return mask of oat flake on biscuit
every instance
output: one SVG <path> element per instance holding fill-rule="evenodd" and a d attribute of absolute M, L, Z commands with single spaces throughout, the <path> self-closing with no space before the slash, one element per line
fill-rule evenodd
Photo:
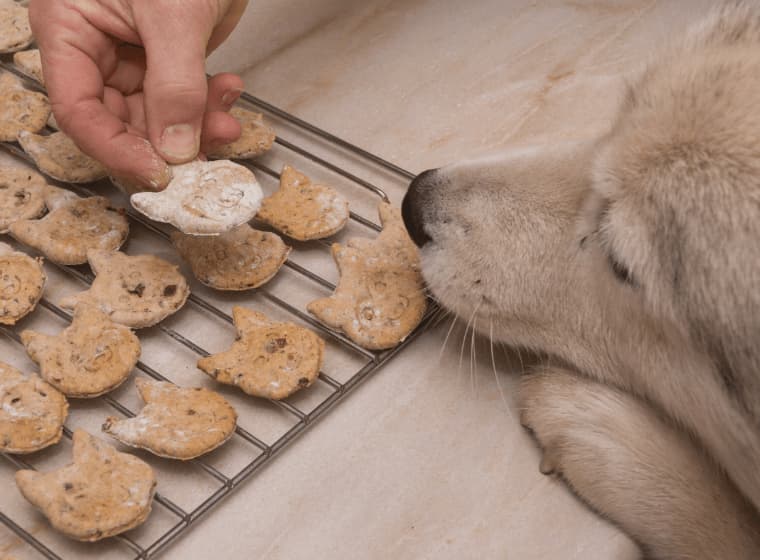
<path fill-rule="evenodd" d="M 330 327 L 342 330 L 352 340 L 363 347 L 374 350 L 391 348 L 403 341 L 422 320 L 427 304 L 423 289 L 418 250 L 406 232 L 399 210 L 386 203 L 380 203 L 379 210 L 383 229 L 376 239 L 351 238 L 345 246 L 334 244 L 331 251 L 341 274 L 335 293 L 331 296 L 314 301 L 307 306 L 307 310 Z"/>
<path fill-rule="evenodd" d="M 42 264 L 42 259 L 36 259 L 15 250 L 7 244 L 0 242 L 0 324 L 13 325 L 22 318 L 32 312 L 42 296 L 46 279 Z"/>
<path fill-rule="evenodd" d="M 90 250 L 87 255 L 90 266 L 96 276 L 89 290 L 63 298 L 60 302 L 61 308 L 72 309 L 82 303 L 96 306 L 115 322 L 134 328 L 145 328 L 156 324 L 181 308 L 188 298 L 190 291 L 186 280 L 178 270 L 177 266 L 153 255 L 142 255 L 130 256 L 118 251 Z"/>
<path fill-rule="evenodd" d="M 255 230 L 247 223 L 233 230 L 216 236 L 195 236 L 173 231 L 171 238 L 173 244 L 182 258 L 187 261 L 195 276 L 200 282 L 214 289 L 236 291 L 251 289 L 261 286 L 275 276 L 286 260 L 291 249 L 274 233 Z"/>
<path fill-rule="evenodd" d="M 36 375 L 26 375 L 5 363 L 0 362 L 0 452 L 16 454 L 26 454 L 40 450 L 56 443 L 61 439 L 63 425 L 67 415 L 68 404 L 64 396 Z"/>
<path fill-rule="evenodd" d="M 9 53 L 18 51 L 24 49 L 30 45 L 34 40 L 29 20 L 28 9 L 24 6 L 18 5 L 13 2 L 3 1 L 0 5 L 0 53 Z"/>
<path fill-rule="evenodd" d="M 323 340 L 309 329 L 290 323 L 279 323 L 271 320 L 262 313 L 236 306 L 233 310 L 233 318 L 239 337 L 227 351 L 200 359 L 197 367 L 221 383 L 237 386 L 247 394 L 278 400 L 286 397 L 303 388 L 310 386 L 317 377 L 322 364 L 325 344 Z"/>
<path fill-rule="evenodd" d="M 9 227 L 11 235 L 19 241 L 40 251 L 51 261 L 65 265 L 75 265 L 87 263 L 87 251 L 95 249 L 116 251 L 125 242 L 129 232 L 129 225 L 124 210 L 111 208 L 109 199 L 100 196 L 81 198 L 67 190 L 49 187 L 46 196 L 46 204 L 50 212 L 39 220 L 18 220 Z"/>
<path fill-rule="evenodd" d="M 264 195 L 253 173 L 245 167 L 225 160 L 211 162 L 197 161 L 172 167 L 173 178 L 165 190 L 158 192 L 144 192 L 133 194 L 130 199 L 134 208 L 155 221 L 170 223 L 185 233 L 195 235 L 217 235 L 233 229 L 250 221 L 258 211 Z"/>
<path fill-rule="evenodd" d="M 212 159 L 248 159 L 256 157 L 270 150 L 275 139 L 275 131 L 264 122 L 262 114 L 239 107 L 233 107 L 229 113 L 241 124 L 241 135 L 239 139 L 229 144 L 224 145 L 210 151 L 207 155 Z"/>
<path fill-rule="evenodd" d="M 25 88 L 17 77 L 4 71 L 0 76 L 0 141 L 9 142 L 15 141 L 21 132 L 37 132 L 44 128 L 51 113 L 50 103 L 47 97 L 41 93 L 32 91 Z"/>
<path fill-rule="evenodd" d="M 17 220 L 37 218 L 43 214 L 46 206 L 45 197 L 47 190 L 47 183 L 41 175 L 27 168 L 21 167 L 0 167 L 0 233 L 7 233 L 9 225 Z"/>
<path fill-rule="evenodd" d="M 71 139 L 62 132 L 57 132 L 47 135 L 40 135 L 24 131 L 18 134 L 18 141 L 24 150 L 34 161 L 40 171 L 53 178 L 61 181 L 73 183 L 82 183 L 93 182 L 105 178 L 107 174 L 106 170 L 99 162 L 83 153 Z"/>
<path fill-rule="evenodd" d="M 127 327 L 113 322 L 103 313 L 93 306 L 79 305 L 75 310 L 72 323 L 56 337 L 28 330 L 21 332 L 21 339 L 31 359 L 39 365 L 41 377 L 67 396 L 81 398 L 93 398 L 113 390 L 127 379 L 138 360 L 141 349 L 137 336 Z"/>
<path fill-rule="evenodd" d="M 22 495 L 45 515 L 55 529 L 76 540 L 92 542 L 125 532 L 141 524 L 149 516 L 156 485 L 156 478 L 153 469 L 146 463 L 133 455 L 122 453 L 83 430 L 77 428 L 73 435 L 73 462 L 63 467 L 47 472 L 28 470 L 17 471 L 15 476 L 16 484 Z"/>
<path fill-rule="evenodd" d="M 282 170 L 279 190 L 263 200 L 257 218 L 292 238 L 301 241 L 324 238 L 337 233 L 345 226 L 349 218 L 349 201 L 331 187 L 313 183 L 307 176 L 287 165 Z"/>
<path fill-rule="evenodd" d="M 237 415 L 234 409 L 221 395 L 208 389 L 199 387 L 178 387 L 171 383 L 138 378 L 136 384 L 141 397 L 146 404 L 136 417 L 123 419 L 109 417 L 103 425 L 102 430 L 124 444 L 148 450 L 161 457 L 183 460 L 189 460 L 210 452 L 225 443 L 234 433 Z"/>

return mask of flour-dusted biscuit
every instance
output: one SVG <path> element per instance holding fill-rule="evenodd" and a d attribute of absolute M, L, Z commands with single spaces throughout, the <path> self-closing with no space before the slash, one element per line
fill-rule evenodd
<path fill-rule="evenodd" d="M 318 375 L 322 363 L 325 344 L 323 340 L 309 329 L 290 323 L 278 323 L 267 318 L 264 314 L 241 307 L 233 307 L 233 318 L 239 336 L 228 351 L 199 359 L 198 367 L 221 383 L 237 386 L 247 394 L 278 400 L 285 398 L 300 389 L 310 386 Z"/>
<path fill-rule="evenodd" d="M 30 156 L 41 171 L 52 178 L 71 183 L 85 183 L 99 180 L 107 176 L 106 168 L 97 161 L 83 153 L 71 139 L 62 132 L 55 132 L 49 135 L 40 135 L 24 131 L 18 134 L 18 141 L 26 152 Z M 49 118 L 46 114 L 45 121 Z"/>
<path fill-rule="evenodd" d="M 21 51 L 14 53 L 13 58 L 14 65 L 24 73 L 43 85 L 44 85 L 44 79 L 42 69 L 40 51 L 37 49 L 29 49 L 31 50 Z"/>
<path fill-rule="evenodd" d="M 189 460 L 212 451 L 227 441 L 235 431 L 237 412 L 219 393 L 200 387 L 191 388 L 175 386 L 171 383 L 138 378 L 136 384 L 141 397 L 146 404 L 136 417 L 125 419 L 110 417 L 104 422 L 103 431 L 125 444 L 147 450 L 161 457 L 183 460 Z"/>
<path fill-rule="evenodd" d="M 51 386 L 35 375 L 25 375 L 13 367 L 0 362 L 0 452 L 19 454 L 31 453 L 57 443 L 61 438 L 63 425 L 67 415 L 68 404 L 64 396 Z"/>
<path fill-rule="evenodd" d="M 93 306 L 80 305 L 75 309 L 72 324 L 55 337 L 28 330 L 21 332 L 21 339 L 31 359 L 39 365 L 41 377 L 69 397 L 92 398 L 111 391 L 127 379 L 138 360 L 141 349 L 137 336 L 126 326 L 115 323 L 105 314 Z"/>
<path fill-rule="evenodd" d="M 8 227 L 11 235 L 19 241 L 40 251 L 51 261 L 65 265 L 76 265 L 86 263 L 88 250 L 98 249 L 116 251 L 125 241 L 129 232 L 129 224 L 123 209 L 114 209 L 107 198 L 98 196 L 85 198 L 74 196 L 63 198 L 55 191 L 63 190 L 51 188 L 46 200 L 50 212 L 39 220 L 17 220 Z"/>
<path fill-rule="evenodd" d="M 24 470 L 17 471 L 15 477 L 17 486 L 24 497 L 44 514 L 55 529 L 76 540 L 92 542 L 125 532 L 141 524 L 149 516 L 156 485 L 156 478 L 153 470 L 147 463 L 132 455 L 119 452 L 108 444 L 79 428 L 73 432 L 73 462 L 61 468 L 47 472 Z"/>
<path fill-rule="evenodd" d="M 235 141 L 212 150 L 207 154 L 210 159 L 249 159 L 260 155 L 271 149 L 276 136 L 274 130 L 264 122 L 262 114 L 239 107 L 233 107 L 229 113 L 241 124 L 241 137 Z"/>
<path fill-rule="evenodd" d="M 0 241 L 0 324 L 13 325 L 19 320 L 31 312 L 36 306 L 42 295 L 46 279 L 42 264 L 42 260 L 33 258 L 21 252 L 16 251 L 10 246 Z"/>
<path fill-rule="evenodd" d="M 79 304 L 94 305 L 116 322 L 134 328 L 145 328 L 156 324 L 182 307 L 189 296 L 189 288 L 186 280 L 178 270 L 177 266 L 155 256 L 147 255 L 130 256 L 117 251 L 90 250 L 87 255 L 88 261 L 96 277 L 89 290 L 62 299 L 59 304 L 66 309 L 73 309 Z"/>
<path fill-rule="evenodd" d="M 349 218 L 349 201 L 331 187 L 314 183 L 305 175 L 287 165 L 282 170 L 279 190 L 263 200 L 257 218 L 294 239 L 302 241 L 327 237 L 340 231 L 346 224 Z"/>
<path fill-rule="evenodd" d="M 216 235 L 233 229 L 251 220 L 259 210 L 263 193 L 253 173 L 247 168 L 229 161 L 223 160 L 210 162 L 198 161 L 172 167 L 173 178 L 165 190 L 158 192 L 144 192 L 133 194 L 130 199 L 134 208 L 153 220 L 170 223 L 185 233 L 197 235 Z"/>
<path fill-rule="evenodd" d="M 9 225 L 17 220 L 37 218 L 44 213 L 46 205 L 45 200 L 47 189 L 47 184 L 44 178 L 36 172 L 24 167 L 0 167 L 0 233 L 7 233 Z"/>
<path fill-rule="evenodd" d="M 4 2 L 0 4 L 0 53 L 7 53 L 19 51 L 29 46 L 34 40 L 29 20 L 28 8 L 16 4 L 12 2 Z"/>
<path fill-rule="evenodd" d="M 7 142 L 15 141 L 20 133 L 29 132 L 37 132 L 44 128 L 51 112 L 50 104 L 48 98 L 41 93 L 32 91 L 25 88 L 17 77 L 4 71 L 0 76 L 0 141 Z"/>
<path fill-rule="evenodd" d="M 239 291 L 259 287 L 274 277 L 289 256 L 290 248 L 275 234 L 256 230 L 245 224 L 236 229 L 218 236 L 194 236 L 175 231 L 171 237 L 172 242 L 179 253 L 190 266 L 196 278 L 202 283 L 215 289 Z"/>
<path fill-rule="evenodd" d="M 311 302 L 306 308 L 328 326 L 341 330 L 356 343 L 368 349 L 388 349 L 403 341 L 422 320 L 426 307 L 418 250 L 406 232 L 399 210 L 386 203 L 381 203 L 379 210 L 383 230 L 375 240 L 358 238 L 350 239 L 345 247 L 338 244 L 333 245 L 332 252 L 340 273 L 339 285 L 332 296 Z"/>

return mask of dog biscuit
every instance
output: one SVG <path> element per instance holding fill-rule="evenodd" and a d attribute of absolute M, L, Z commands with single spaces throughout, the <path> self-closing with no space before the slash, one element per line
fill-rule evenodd
<path fill-rule="evenodd" d="M 85 183 L 99 180 L 107 176 L 106 170 L 99 162 L 83 153 L 69 137 L 62 132 L 55 132 L 49 135 L 34 134 L 30 132 L 23 131 L 18 134 L 18 141 L 22 147 L 33 160 L 39 169 L 48 176 L 61 181 L 73 183 Z M 47 114 L 45 120 L 49 119 Z"/>
<path fill-rule="evenodd" d="M 230 230 L 251 220 L 259 210 L 263 194 L 254 174 L 247 168 L 226 160 L 209 162 L 197 161 L 172 167 L 173 177 L 167 188 L 160 192 L 142 192 L 131 195 L 130 199 L 134 208 L 155 221 L 170 223 L 185 233 L 196 235 L 216 235 Z"/>
<path fill-rule="evenodd" d="M 11 366 L 0 362 L 0 451 L 15 454 L 25 454 L 35 452 L 58 442 L 62 435 L 62 428 L 67 415 L 68 404 L 64 396 L 51 386 L 35 375 L 25 375 Z"/>
<path fill-rule="evenodd" d="M 16 251 L 10 246 L 0 241 L 0 324 L 13 325 L 19 320 L 33 311 L 42 295 L 46 279 L 42 264 L 42 259 L 35 259 L 21 252 Z"/>
<path fill-rule="evenodd" d="M 87 251 L 96 249 L 116 251 L 125 242 L 129 232 L 129 225 L 124 210 L 111 208 L 109 200 L 99 196 L 81 198 L 65 190 L 50 187 L 45 200 L 50 212 L 39 220 L 18 220 L 11 224 L 9 230 L 15 239 L 40 251 L 51 261 L 65 265 L 75 265 L 87 263 Z"/>
<path fill-rule="evenodd" d="M 0 167 L 0 233 L 7 233 L 10 224 L 18 220 L 38 218 L 45 212 L 45 197 L 47 185 L 43 177 L 34 171 L 21 167 Z"/>
<path fill-rule="evenodd" d="M 34 40 L 29 20 L 28 10 L 26 7 L 6 2 L 0 5 L 0 53 L 8 53 L 18 51 L 29 46 Z"/>
<path fill-rule="evenodd" d="M 17 77 L 4 71 L 0 76 L 0 141 L 7 142 L 16 141 L 19 134 L 37 132 L 44 128 L 51 112 L 50 104 L 48 98 L 43 94 L 26 89 Z"/>
<path fill-rule="evenodd" d="M 356 238 L 350 239 L 345 247 L 338 244 L 332 245 L 332 252 L 340 273 L 339 285 L 333 295 L 310 303 L 306 308 L 328 326 L 341 330 L 356 343 L 366 348 L 374 350 L 391 348 L 404 340 L 421 321 L 426 308 L 418 251 L 406 232 L 399 210 L 386 203 L 381 203 L 379 210 L 383 230 L 375 240 Z"/>
<path fill-rule="evenodd" d="M 247 394 L 278 400 L 285 398 L 295 392 L 312 384 L 319 374 L 324 352 L 324 341 L 309 329 L 290 323 L 279 323 L 269 320 L 264 314 L 241 307 L 233 307 L 233 318 L 239 336 L 228 351 L 200 359 L 197 367 L 221 383 L 237 386 Z"/>
<path fill-rule="evenodd" d="M 340 231 L 346 224 L 349 218 L 349 201 L 331 187 L 312 183 L 308 177 L 286 164 L 282 170 L 279 190 L 263 200 L 257 218 L 292 238 L 302 241 L 327 237 Z"/>
<path fill-rule="evenodd" d="M 249 159 L 260 155 L 270 150 L 275 139 L 275 133 L 273 129 L 264 123 L 262 114 L 238 107 L 233 107 L 229 113 L 241 124 L 241 135 L 239 139 L 229 144 L 224 145 L 210 151 L 207 155 L 212 159 Z"/>
<path fill-rule="evenodd" d="M 115 322 L 134 328 L 145 328 L 156 324 L 182 307 L 189 296 L 189 287 L 184 277 L 179 273 L 177 266 L 155 256 L 147 255 L 130 256 L 117 251 L 90 250 L 87 254 L 88 261 L 96 277 L 89 290 L 61 299 L 60 304 L 63 308 L 72 310 L 80 303 L 90 304 L 97 307 Z"/>
<path fill-rule="evenodd" d="M 233 407 L 219 394 L 201 387 L 191 388 L 178 387 L 170 383 L 138 378 L 135 384 L 146 405 L 136 417 L 125 419 L 109 417 L 103 425 L 103 431 L 125 444 L 147 450 L 161 457 L 183 460 L 189 460 L 212 451 L 227 441 L 234 433 L 237 415 Z"/>
<path fill-rule="evenodd" d="M 156 485 L 156 478 L 151 466 L 131 454 L 122 453 L 83 430 L 74 430 L 72 448 L 73 462 L 61 468 L 47 472 L 24 470 L 17 471 L 15 477 L 16 483 L 22 495 L 45 515 L 55 529 L 76 540 L 92 542 L 125 532 L 141 524 L 149 516 Z"/>
<path fill-rule="evenodd" d="M 215 237 L 206 236 L 200 237 L 174 232 L 171 237 L 172 242 L 183 259 L 188 262 L 196 278 L 205 285 L 220 290 L 240 291 L 259 287 L 273 278 L 287 259 L 290 249 L 276 234 L 256 230 L 245 224 L 238 228 Z"/>
<path fill-rule="evenodd" d="M 116 388 L 129 376 L 139 357 L 141 348 L 137 336 L 127 327 L 113 322 L 104 313 L 92 306 L 80 305 L 75 309 L 72 323 L 57 336 L 51 336 L 28 330 L 21 332 L 21 339 L 31 359 L 39 365 L 41 378 L 69 397 L 90 398 L 104 394 Z"/>
<path fill-rule="evenodd" d="M 20 51 L 13 54 L 13 64 L 25 74 L 29 76 L 44 86 L 44 80 L 41 63 L 40 51 L 37 49 L 29 49 L 31 50 Z"/>

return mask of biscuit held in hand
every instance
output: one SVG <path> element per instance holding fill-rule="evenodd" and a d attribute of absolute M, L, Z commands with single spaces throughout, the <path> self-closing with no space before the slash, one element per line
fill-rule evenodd
<path fill-rule="evenodd" d="M 359 345 L 374 350 L 391 348 L 404 340 L 422 320 L 426 307 L 418 250 L 409 237 L 403 224 L 399 210 L 386 203 L 381 203 L 378 210 L 384 228 L 375 240 L 354 238 L 348 241 L 347 246 L 333 245 L 332 252 L 340 273 L 339 285 L 332 296 L 311 302 L 306 308 L 329 327 L 340 329 Z"/>
<path fill-rule="evenodd" d="M 44 178 L 36 172 L 24 167 L 0 167 L 0 233 L 7 233 L 9 225 L 17 220 L 37 218 L 45 212 L 45 196 L 48 186 Z"/>
<path fill-rule="evenodd" d="M 0 141 L 9 142 L 15 141 L 21 132 L 36 132 L 44 128 L 51 111 L 50 104 L 46 96 L 40 93 L 25 89 L 19 79 L 10 73 L 4 72 L 0 75 Z"/>
<path fill-rule="evenodd" d="M 275 133 L 273 129 L 264 123 L 262 114 L 239 107 L 234 107 L 228 112 L 241 124 L 241 135 L 239 139 L 229 144 L 223 145 L 208 152 L 208 157 L 212 159 L 249 159 L 260 155 L 270 150 L 275 139 Z"/>
<path fill-rule="evenodd" d="M 92 306 L 78 305 L 75 311 L 72 324 L 55 337 L 28 330 L 21 332 L 21 339 L 29 355 L 40 367 L 40 375 L 49 383 L 69 397 L 89 398 L 101 395 L 114 389 L 127 379 L 138 360 L 141 350 L 138 338 L 129 328 L 113 322 L 101 311 Z"/>
<path fill-rule="evenodd" d="M 11 366 L 0 362 L 0 452 L 19 454 L 31 453 L 57 443 L 62 435 L 62 428 L 67 415 L 68 403 L 63 395 L 35 375 L 26 376 Z"/>
<path fill-rule="evenodd" d="M 49 187 L 46 202 L 50 212 L 40 220 L 19 220 L 10 225 L 10 232 L 17 240 L 38 250 L 53 262 L 66 265 L 75 265 L 87 263 L 87 250 L 99 249 L 115 251 L 125 242 L 129 231 L 128 221 L 123 210 L 111 208 L 109 200 L 100 196 L 81 198 L 65 190 Z"/>
<path fill-rule="evenodd" d="M 153 220 L 170 223 L 185 233 L 196 235 L 215 235 L 231 230 L 251 220 L 259 210 L 263 194 L 254 174 L 247 168 L 226 160 L 209 162 L 197 161 L 172 167 L 173 177 L 167 188 L 160 192 L 144 192 L 133 194 L 130 199 L 134 208 Z"/>
<path fill-rule="evenodd" d="M 110 416 L 103 425 L 103 431 L 125 444 L 145 449 L 161 457 L 185 460 L 189 460 L 212 451 L 228 440 L 235 431 L 237 415 L 232 406 L 219 394 L 204 388 L 188 388 L 178 387 L 170 383 L 138 378 L 136 383 L 139 393 L 146 405 L 136 417 L 121 420 Z"/>
<path fill-rule="evenodd" d="M 0 324 L 12 325 L 32 311 L 42 296 L 46 278 L 42 265 L 42 259 L 35 259 L 21 252 L 16 251 L 10 246 L 0 241 Z"/>
<path fill-rule="evenodd" d="M 233 307 L 233 316 L 238 335 L 230 350 L 198 360 L 198 367 L 221 383 L 237 386 L 247 394 L 279 400 L 285 398 L 300 389 L 311 385 L 318 375 L 322 362 L 324 350 L 324 341 L 309 329 L 290 323 L 279 323 L 269 320 L 264 314 L 241 307 Z"/>
<path fill-rule="evenodd" d="M 24 131 L 18 134 L 18 141 L 24 150 L 34 161 L 40 171 L 53 178 L 61 181 L 73 183 L 85 183 L 99 180 L 107 176 L 106 169 L 97 161 L 83 153 L 69 137 L 62 132 L 55 132 L 49 135 L 40 135 Z"/>
<path fill-rule="evenodd" d="M 0 53 L 8 53 L 21 50 L 29 46 L 34 40 L 33 34 L 30 25 L 28 11 L 26 7 L 18 5 L 13 2 L 6 1 L 0 4 Z"/>
<path fill-rule="evenodd" d="M 90 250 L 87 255 L 89 264 L 96 276 L 89 290 L 62 299 L 59 304 L 66 309 L 73 309 L 80 303 L 94 305 L 116 322 L 134 328 L 148 327 L 156 324 L 182 307 L 189 295 L 189 288 L 185 279 L 179 272 L 177 266 L 152 255 L 129 256 L 124 253 L 98 250 Z"/>
<path fill-rule="evenodd" d="M 302 241 L 327 237 L 341 230 L 346 224 L 349 218 L 349 201 L 331 187 L 314 183 L 305 175 L 287 165 L 282 170 L 279 190 L 263 200 L 262 205 L 257 217 L 264 222 L 294 239 Z"/>
<path fill-rule="evenodd" d="M 286 260 L 291 249 L 276 234 L 256 230 L 245 224 L 236 229 L 218 236 L 194 236 L 176 232 L 172 233 L 171 240 L 178 252 L 189 264 L 196 278 L 205 285 L 220 290 L 244 290 L 259 287 L 274 277 Z"/>
<path fill-rule="evenodd" d="M 155 474 L 149 465 L 137 457 L 117 451 L 112 447 L 79 428 L 73 435 L 73 463 L 48 473 L 22 469 L 15 474 L 16 483 L 23 496 L 43 513 L 55 529 L 74 539 L 92 542 L 127 531 L 141 524 L 150 513 L 156 484 Z"/>

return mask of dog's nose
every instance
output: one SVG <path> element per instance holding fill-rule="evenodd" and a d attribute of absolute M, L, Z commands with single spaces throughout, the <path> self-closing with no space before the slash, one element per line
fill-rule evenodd
<path fill-rule="evenodd" d="M 411 238 L 420 249 L 431 239 L 429 235 L 425 230 L 424 225 L 425 210 L 429 207 L 428 201 L 431 188 L 435 181 L 435 176 L 438 170 L 432 169 L 423 172 L 413 179 L 410 185 L 402 203 L 402 218 Z"/>

